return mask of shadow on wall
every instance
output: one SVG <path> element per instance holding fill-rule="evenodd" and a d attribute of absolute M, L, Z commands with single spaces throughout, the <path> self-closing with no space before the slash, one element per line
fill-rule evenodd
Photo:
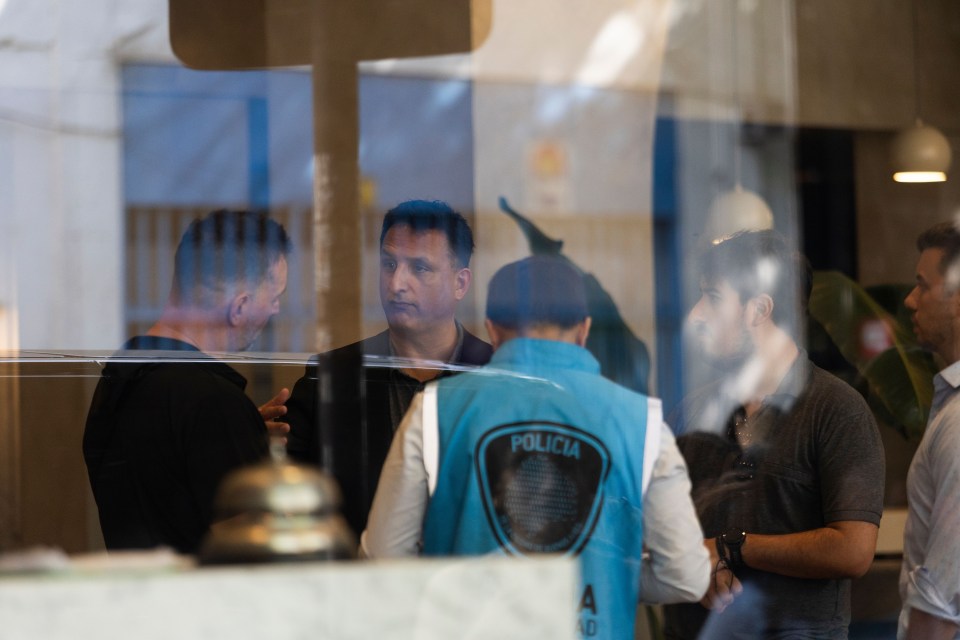
<path fill-rule="evenodd" d="M 583 276 L 592 324 L 586 347 L 600 362 L 602 375 L 615 382 L 640 393 L 648 393 L 650 362 L 649 352 L 644 342 L 638 338 L 627 325 L 612 298 L 596 278 L 562 254 L 563 241 L 550 238 L 528 219 L 511 207 L 505 198 L 501 197 L 498 202 L 501 210 L 517 223 L 524 235 L 533 255 L 555 255 L 566 259 Z"/>

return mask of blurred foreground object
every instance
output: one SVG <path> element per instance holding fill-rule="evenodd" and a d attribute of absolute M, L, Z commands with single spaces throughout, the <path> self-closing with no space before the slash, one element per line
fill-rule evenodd
<path fill-rule="evenodd" d="M 492 9 L 490 0 L 362 0 L 346 3 L 323 0 L 169 0 L 170 38 L 175 54 L 186 65 L 195 69 L 243 69 L 315 64 L 327 57 L 343 56 L 354 61 L 375 59 L 432 56 L 471 51 L 489 36 Z"/>
<path fill-rule="evenodd" d="M 212 528 L 200 550 L 199 559 L 202 564 L 256 563 L 310 560 L 337 560 L 354 558 L 357 546 L 356 541 L 338 510 L 341 500 L 339 488 L 331 477 L 319 469 L 289 462 L 281 446 L 273 444 L 271 460 L 240 469 L 227 476 L 217 493 L 215 507 L 218 521 Z"/>
<path fill-rule="evenodd" d="M 207 568 L 192 570 L 70 576 L 21 576 L 0 578 L 0 616 L 3 640 L 127 640 L 164 640 L 171 638 L 214 640 L 265 638 L 276 640 L 375 638 L 379 640 L 447 640 L 454 638 L 501 640 L 574 640 L 574 588 L 577 567 L 571 558 L 546 557 L 524 560 L 497 558 L 381 562 L 276 564 Z"/>
<path fill-rule="evenodd" d="M 44 574 L 73 577 L 102 574 L 109 572 L 117 574 L 145 574 L 181 571 L 194 568 L 195 563 L 192 556 L 177 553 L 168 547 L 159 547 L 148 550 L 127 550 L 79 554 L 71 556 L 61 549 L 43 546 L 36 546 L 28 548 L 0 553 L 0 580 L 18 576 L 40 576 Z"/>

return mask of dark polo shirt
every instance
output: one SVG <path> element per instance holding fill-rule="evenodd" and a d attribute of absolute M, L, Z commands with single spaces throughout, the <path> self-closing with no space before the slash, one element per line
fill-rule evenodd
<path fill-rule="evenodd" d="M 425 384 L 403 373 L 397 361 L 393 360 L 388 330 L 372 337 L 317 356 L 307 365 L 305 375 L 297 381 L 287 404 L 288 412 L 284 418 L 291 426 L 287 447 L 288 453 L 295 460 L 324 466 L 337 480 L 343 494 L 342 513 L 357 536 L 363 531 L 384 462 L 395 432 L 415 394 L 423 389 Z M 440 376 L 454 375 L 459 368 L 470 368 L 486 364 L 492 354 L 492 347 L 458 325 L 459 342 L 447 369 L 441 371 Z"/>

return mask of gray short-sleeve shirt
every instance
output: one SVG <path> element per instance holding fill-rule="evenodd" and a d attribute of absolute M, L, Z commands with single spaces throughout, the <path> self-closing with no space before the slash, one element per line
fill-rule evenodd
<path fill-rule="evenodd" d="M 714 419 L 720 385 L 713 385 L 691 395 L 671 422 L 681 435 L 677 441 L 690 469 L 695 505 L 707 539 L 733 529 L 765 534 L 785 534 L 820 528 L 832 522 L 850 520 L 879 523 L 883 506 L 884 460 L 882 445 L 874 418 L 863 398 L 844 382 L 815 366 L 801 353 L 776 393 L 766 398 L 760 411 L 750 418 L 749 444 L 740 447 L 736 431 L 742 427 L 735 411 L 718 425 Z M 741 597 L 721 616 L 744 637 L 774 638 L 801 632 L 813 633 L 809 637 L 846 638 L 850 614 L 850 581 L 801 579 L 745 568 L 737 572 L 749 597 Z M 667 612 L 668 637 L 695 637 L 708 612 L 699 605 L 680 605 Z"/>

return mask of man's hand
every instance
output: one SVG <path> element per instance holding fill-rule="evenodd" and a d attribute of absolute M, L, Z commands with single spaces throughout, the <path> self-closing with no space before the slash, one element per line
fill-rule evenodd
<path fill-rule="evenodd" d="M 711 578 L 707 592 L 701 600 L 701 605 L 718 613 L 722 613 L 742 591 L 742 586 L 740 582 L 728 566 L 718 557 L 715 538 L 703 540 L 710 555 L 711 569 Z"/>
<path fill-rule="evenodd" d="M 284 403 L 290 398 L 290 391 L 286 388 L 282 388 L 277 395 L 267 402 L 259 407 L 259 411 L 266 424 L 270 436 L 280 438 L 285 445 L 287 443 L 286 435 L 290 429 L 289 424 L 276 420 L 280 417 L 286 414 L 287 410 Z"/>

